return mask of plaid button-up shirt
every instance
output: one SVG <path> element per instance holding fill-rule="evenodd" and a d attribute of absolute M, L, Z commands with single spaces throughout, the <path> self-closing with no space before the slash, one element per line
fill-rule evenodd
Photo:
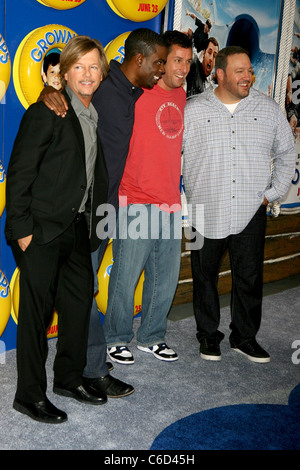
<path fill-rule="evenodd" d="M 246 226 L 256 212 L 266 196 L 268 201 L 272 202 L 282 197 L 288 190 L 294 175 L 296 155 L 293 136 L 287 120 L 277 102 L 251 87 L 249 96 L 241 100 L 233 113 L 216 97 L 212 89 L 206 91 L 188 101 L 185 110 L 185 129 L 183 139 L 183 178 L 188 207 L 189 223 L 195 227 L 197 223 L 197 205 L 204 205 L 204 220 L 196 228 L 203 235 L 209 238 L 225 238 L 230 235 L 240 233 Z M 271 162 L 273 158 L 273 164 L 271 173 Z"/>

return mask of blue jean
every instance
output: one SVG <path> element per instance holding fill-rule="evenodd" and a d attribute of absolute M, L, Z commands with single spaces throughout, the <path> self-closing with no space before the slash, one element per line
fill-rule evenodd
<path fill-rule="evenodd" d="M 106 353 L 107 349 L 106 342 L 103 330 L 96 301 L 94 296 L 90 316 L 88 339 L 86 365 L 82 375 L 87 378 L 98 378 L 108 374 L 108 370 L 106 362 Z M 107 245 L 107 240 L 103 240 L 98 248 L 98 249 L 91 254 L 92 265 L 94 277 L 94 294 L 96 294 L 98 290 L 98 283 L 97 272 Z"/>
<path fill-rule="evenodd" d="M 150 346 L 164 341 L 167 324 L 167 316 L 173 300 L 178 280 L 181 255 L 181 211 L 169 214 L 152 205 L 139 205 L 135 204 L 119 210 L 117 225 L 117 235 L 113 242 L 113 255 L 114 261 L 111 271 L 108 292 L 108 304 L 103 326 L 105 336 L 108 346 L 125 345 L 131 341 L 134 335 L 133 330 L 134 292 L 141 273 L 144 268 L 144 279 L 142 299 L 141 323 L 137 333 L 137 343 L 143 346 Z M 134 214 L 135 211 L 141 211 L 142 217 L 138 225 L 138 219 Z M 135 230 L 138 226 L 140 231 Z"/>

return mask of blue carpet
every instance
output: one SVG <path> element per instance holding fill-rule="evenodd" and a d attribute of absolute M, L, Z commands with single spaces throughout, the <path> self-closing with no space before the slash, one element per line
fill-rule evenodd
<path fill-rule="evenodd" d="M 219 407 L 193 414 L 172 424 L 159 434 L 151 446 L 151 450 L 300 450 L 300 383 L 290 394 L 288 405 L 277 405 L 263 404 L 249 405 L 245 404 Z"/>
<path fill-rule="evenodd" d="M 50 340 L 47 364 L 48 396 L 54 405 L 68 413 L 68 421 L 58 426 L 39 423 L 15 411 L 12 406 L 17 379 L 16 350 L 6 351 L 5 363 L 0 364 L 0 450 L 48 450 L 63 451 L 99 450 L 111 457 L 115 455 L 134 456 L 135 452 L 152 450 L 151 455 L 178 455 L 178 449 L 194 449 L 195 462 L 206 465 L 201 449 L 227 449 L 221 453 L 213 451 L 213 465 L 217 465 L 216 459 L 232 458 L 231 450 L 252 448 L 265 449 L 299 449 L 299 389 L 300 377 L 299 348 L 295 351 L 299 335 L 300 286 L 264 298 L 264 312 L 258 340 L 272 357 L 269 364 L 256 364 L 231 349 L 229 342 L 231 314 L 229 305 L 221 310 L 220 328 L 225 334 L 225 339 L 222 343 L 222 361 L 205 361 L 200 358 L 194 317 L 188 314 L 186 319 L 175 321 L 168 320 L 166 341 L 179 354 L 179 360 L 172 363 L 167 363 L 137 349 L 136 335 L 129 346 L 135 356 L 135 365 L 126 366 L 115 363 L 112 375 L 135 386 L 135 392 L 130 396 L 120 399 L 109 399 L 104 406 L 85 406 L 77 401 L 56 395 L 52 392 L 53 380 L 53 364 L 57 348 L 57 340 Z M 234 464 L 239 465 L 255 459 L 253 469 L 261 464 L 261 457 L 247 449 L 246 454 L 235 456 Z M 267 462 L 270 467 L 270 453 L 275 456 L 277 466 L 280 458 L 284 459 L 282 468 L 289 464 L 286 452 L 265 451 L 269 453 Z M 191 305 L 184 305 L 182 313 L 193 314 Z M 134 318 L 134 333 L 140 327 L 140 318 Z M 176 460 L 169 461 L 160 459 L 161 464 L 176 464 Z M 177 464 L 184 463 L 178 458 Z"/>

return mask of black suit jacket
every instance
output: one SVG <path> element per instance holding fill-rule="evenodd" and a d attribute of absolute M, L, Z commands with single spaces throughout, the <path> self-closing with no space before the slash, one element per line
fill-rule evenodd
<path fill-rule="evenodd" d="M 36 103 L 30 106 L 23 116 L 13 148 L 7 172 L 6 191 L 6 224 L 5 231 L 8 241 L 18 239 L 33 234 L 36 243 L 43 244 L 52 240 L 63 232 L 73 221 L 80 207 L 86 187 L 85 151 L 83 133 L 78 119 L 72 107 L 67 93 L 63 92 L 68 102 L 69 110 L 65 118 L 61 118 L 51 111 L 41 102 Z M 93 204 L 101 204 L 107 202 L 107 174 L 100 143 L 98 143 L 98 152 L 93 190 L 98 191 Z M 91 215 L 95 212 L 93 208 Z"/>

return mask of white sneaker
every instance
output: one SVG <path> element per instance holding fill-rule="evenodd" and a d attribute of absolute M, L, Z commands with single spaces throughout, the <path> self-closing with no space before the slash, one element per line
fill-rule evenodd
<path fill-rule="evenodd" d="M 151 353 L 157 358 L 160 360 L 165 361 L 174 361 L 178 360 L 178 356 L 175 351 L 168 347 L 166 343 L 160 343 L 155 345 L 147 347 L 137 345 L 137 348 L 142 351 Z"/>
<path fill-rule="evenodd" d="M 134 363 L 134 359 L 132 354 L 128 348 L 127 346 L 115 346 L 117 347 L 113 347 L 107 348 L 107 353 L 111 360 L 118 363 L 123 364 L 132 364 Z"/>

